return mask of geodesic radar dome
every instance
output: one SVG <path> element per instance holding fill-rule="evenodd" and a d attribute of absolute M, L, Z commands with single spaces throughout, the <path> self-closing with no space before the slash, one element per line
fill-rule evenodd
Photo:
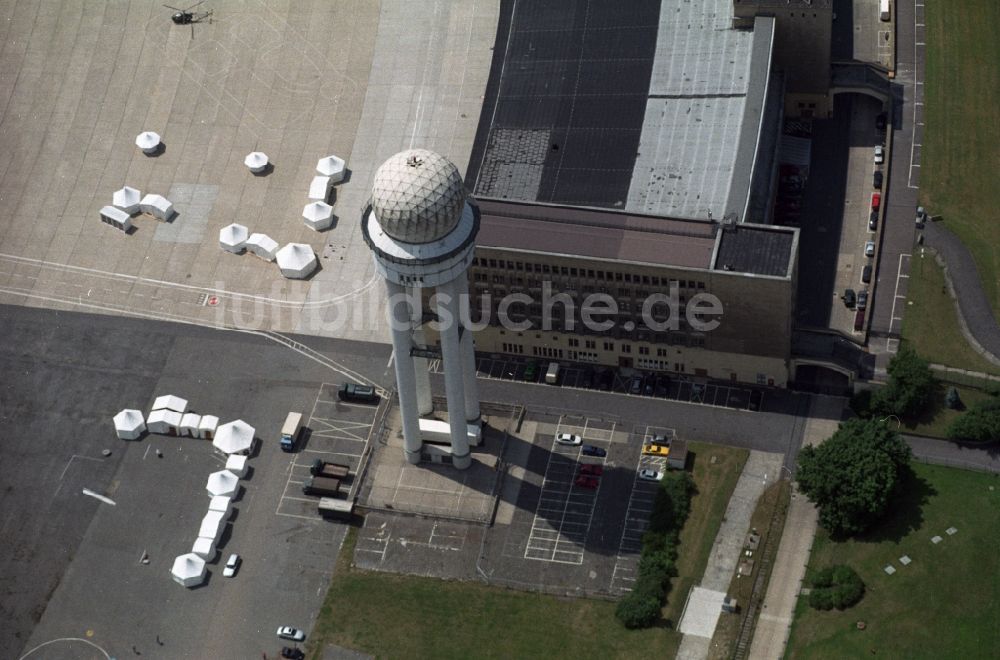
<path fill-rule="evenodd" d="M 465 193 L 462 178 L 454 164 L 437 153 L 422 149 L 414 149 L 397 153 L 382 164 L 375 174 L 371 199 L 373 211 L 384 232 L 394 239 L 413 244 L 429 243 L 446 236 L 456 225 L 461 217 L 465 199 Z"/>

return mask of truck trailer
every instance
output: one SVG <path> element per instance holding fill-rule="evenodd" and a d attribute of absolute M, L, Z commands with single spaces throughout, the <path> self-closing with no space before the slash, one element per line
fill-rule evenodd
<path fill-rule="evenodd" d="M 451 445 L 451 435 L 449 423 L 443 421 L 430 419 L 419 419 L 419 430 L 421 439 L 425 442 L 434 444 Z M 467 424 L 467 435 L 470 446 L 477 446 L 481 444 L 481 427 L 477 424 Z"/>
<path fill-rule="evenodd" d="M 333 497 L 339 493 L 340 484 L 340 480 L 335 478 L 323 477 L 316 476 L 308 479 L 302 484 L 302 490 L 305 495 L 316 495 Z"/>
<path fill-rule="evenodd" d="M 318 512 L 324 519 L 341 520 L 350 520 L 353 515 L 353 502 L 348 500 L 323 497 L 319 501 L 318 508 Z"/>
<path fill-rule="evenodd" d="M 297 412 L 289 412 L 281 430 L 280 446 L 283 451 L 288 452 L 294 451 L 301 429 L 302 414 Z"/>
<path fill-rule="evenodd" d="M 316 459 L 310 467 L 310 472 L 313 476 L 340 479 L 347 477 L 350 472 L 349 466 L 324 461 L 321 459 Z"/>

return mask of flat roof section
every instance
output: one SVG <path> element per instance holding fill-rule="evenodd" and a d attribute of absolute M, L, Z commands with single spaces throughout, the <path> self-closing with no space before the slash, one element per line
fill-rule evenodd
<path fill-rule="evenodd" d="M 787 277 L 791 275 L 797 230 L 789 228 L 747 224 L 724 225 L 721 234 L 714 269 L 768 276 Z"/>
<path fill-rule="evenodd" d="M 765 25 L 766 34 L 732 28 L 733 0 L 700 0 L 696 2 L 677 3 L 678 7 L 661 12 L 655 59 L 640 142 L 626 206 L 627 211 L 706 220 L 721 220 L 725 213 L 735 211 L 742 216 L 748 194 L 747 180 L 734 181 L 734 174 L 746 168 L 748 180 L 759 132 L 763 92 L 770 66 L 771 25 Z M 738 190 L 729 195 L 734 184 Z"/>
<path fill-rule="evenodd" d="M 665 219 L 619 212 L 488 200 L 478 200 L 481 218 L 477 242 L 478 246 L 520 250 L 524 251 L 692 268 L 709 269 L 716 241 L 717 224 Z"/>
<path fill-rule="evenodd" d="M 495 47 L 503 57 L 495 57 L 474 151 L 465 180 L 478 196 L 493 198 L 624 209 L 638 149 L 656 48 L 660 0 L 631 0 L 625 9 L 619 0 L 535 0 L 531 2 L 504 2 Z"/>

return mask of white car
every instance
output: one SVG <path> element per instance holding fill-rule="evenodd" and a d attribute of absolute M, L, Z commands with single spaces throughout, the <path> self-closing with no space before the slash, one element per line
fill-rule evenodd
<path fill-rule="evenodd" d="M 874 241 L 866 241 L 864 252 L 866 257 L 874 257 L 875 251 L 875 245 Z"/>
<path fill-rule="evenodd" d="M 582 440 L 581 436 L 572 434 L 564 433 L 560 433 L 555 438 L 556 442 L 560 444 L 577 446 L 581 444 Z"/>
<path fill-rule="evenodd" d="M 646 468 L 647 469 L 641 469 L 638 473 L 638 477 L 641 479 L 651 481 L 659 481 L 663 479 L 664 473 L 660 471 L 655 470 Z"/>
<path fill-rule="evenodd" d="M 238 570 L 242 560 L 238 554 L 231 554 L 226 562 L 223 573 L 223 577 L 233 577 Z"/>
<path fill-rule="evenodd" d="M 303 631 L 293 627 L 287 626 L 282 626 L 277 629 L 277 636 L 280 638 L 286 639 L 297 642 L 302 642 L 305 638 L 305 634 Z"/>
<path fill-rule="evenodd" d="M 926 212 L 922 206 L 918 206 L 916 212 L 915 223 L 917 227 L 922 227 L 926 219 Z"/>
<path fill-rule="evenodd" d="M 880 164 L 884 163 L 884 147 L 880 146 L 876 146 L 874 149 L 874 164 Z"/>

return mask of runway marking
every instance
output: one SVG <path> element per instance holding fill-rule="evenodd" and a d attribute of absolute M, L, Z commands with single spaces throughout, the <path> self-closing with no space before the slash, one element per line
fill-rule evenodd
<path fill-rule="evenodd" d="M 81 638 L 66 637 L 55 639 L 42 643 L 28 651 L 24 655 L 20 656 L 19 660 L 24 660 L 40 649 L 49 645 L 61 642 L 82 642 L 92 647 L 104 655 L 107 660 L 111 660 L 111 656 L 101 647 L 95 643 L 87 639 Z M 88 634 L 92 631 L 87 630 Z"/>

